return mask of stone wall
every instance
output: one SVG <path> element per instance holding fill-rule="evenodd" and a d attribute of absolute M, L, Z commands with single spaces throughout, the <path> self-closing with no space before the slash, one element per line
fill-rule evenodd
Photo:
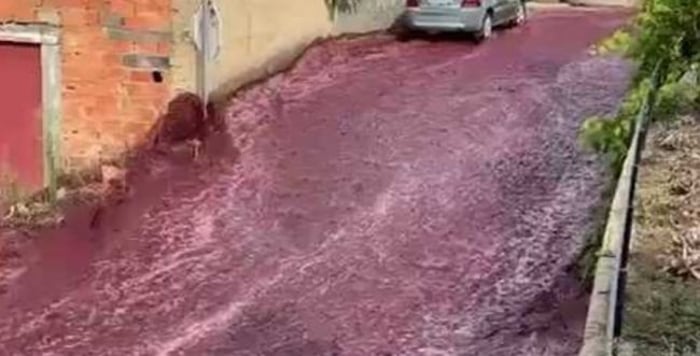
<path fill-rule="evenodd" d="M 61 142 L 61 163 L 63 169 L 81 168 L 96 162 L 114 157 L 128 148 L 140 142 L 157 117 L 169 97 L 169 55 L 171 48 L 170 0 L 135 1 L 131 0 L 1 0 L 0 5 L 0 22 L 13 22 L 28 23 L 53 22 L 59 25 L 61 56 L 62 111 L 60 120 Z"/>

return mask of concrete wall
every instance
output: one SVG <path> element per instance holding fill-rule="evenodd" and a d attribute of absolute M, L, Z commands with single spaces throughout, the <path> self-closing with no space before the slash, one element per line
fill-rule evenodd
<path fill-rule="evenodd" d="M 404 6 L 405 0 L 366 0 L 357 5 L 355 12 L 349 13 L 341 13 L 336 15 L 332 30 L 333 34 L 358 33 L 385 29 L 393 25 L 396 20 L 403 10 Z"/>
<path fill-rule="evenodd" d="M 322 0 L 217 0 L 215 3 L 221 14 L 221 51 L 219 57 L 210 64 L 209 82 L 215 96 L 227 94 L 244 84 L 280 69 L 286 65 L 312 41 L 329 33 L 331 26 L 327 9 Z M 173 79 L 176 90 L 196 91 L 197 86 L 196 53 L 193 44 L 193 22 L 192 17 L 197 8 L 198 0 L 173 0 L 178 12 L 174 19 L 175 46 L 173 56 Z"/>
<path fill-rule="evenodd" d="M 333 21 L 324 0 L 216 0 L 222 19 L 221 56 L 213 62 L 210 77 L 212 96 L 215 100 L 223 97 L 245 84 L 285 68 L 310 44 L 317 39 L 339 34 L 364 32 L 382 29 L 392 25 L 399 13 L 404 0 L 366 0 L 359 5 L 354 13 L 338 14 Z M 196 57 L 192 42 L 192 15 L 196 8 L 197 0 L 173 0 L 175 7 L 179 10 L 174 21 L 174 30 L 176 41 L 173 56 L 173 80 L 176 90 L 196 91 Z"/>
<path fill-rule="evenodd" d="M 590 6 L 607 6 L 630 7 L 637 7 L 641 5 L 641 0 L 569 0 L 565 1 L 573 5 Z"/>
<path fill-rule="evenodd" d="M 223 22 L 222 52 L 220 57 L 213 65 L 211 76 L 211 84 L 216 93 L 224 95 L 245 83 L 281 69 L 285 66 L 307 46 L 316 39 L 329 33 L 331 25 L 326 6 L 322 1 L 304 0 L 218 0 Z"/>
<path fill-rule="evenodd" d="M 125 150 L 142 143 L 164 109 L 168 100 L 180 91 L 197 91 L 197 70 L 196 53 L 193 43 L 193 17 L 200 0 L 0 0 L 0 22 L 18 22 L 30 24 L 50 23 L 57 28 L 60 45 L 60 112 L 51 125 L 59 130 L 60 170 L 82 169 L 119 156 Z M 222 24 L 221 55 L 211 64 L 210 83 L 215 98 L 224 97 L 245 84 L 285 68 L 315 40 L 333 35 L 371 31 L 385 28 L 392 24 L 400 11 L 403 0 L 363 0 L 354 12 L 338 14 L 332 19 L 324 0 L 214 0 L 220 11 Z M 154 81 L 154 71 L 163 79 Z"/>

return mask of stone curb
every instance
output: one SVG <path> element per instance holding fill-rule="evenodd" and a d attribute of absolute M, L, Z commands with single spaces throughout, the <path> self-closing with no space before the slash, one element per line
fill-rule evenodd
<path fill-rule="evenodd" d="M 620 299 L 624 298 L 624 292 L 626 273 L 626 262 L 629 241 L 632 233 L 633 204 L 634 190 L 636 181 L 637 167 L 644 144 L 648 124 L 652 109 L 655 103 L 662 76 L 662 64 L 659 63 L 652 76 L 652 85 L 636 118 L 635 130 L 617 184 L 607 221 L 604 235 L 596 267 L 593 286 L 590 298 L 583 339 L 583 345 L 578 356 L 597 356 L 612 355 L 614 351 L 615 339 L 621 327 L 618 323 L 622 304 Z"/>
<path fill-rule="evenodd" d="M 632 0 L 571 0 L 569 2 L 572 6 L 585 7 L 613 7 L 632 8 L 636 8 L 640 6 L 640 1 Z"/>
<path fill-rule="evenodd" d="M 553 3 L 543 2 L 527 1 L 527 9 L 532 13 L 542 12 L 542 13 L 566 10 L 570 11 L 587 12 L 613 11 L 617 11 L 621 9 L 628 9 L 633 7 L 627 6 L 619 6 L 599 5 L 597 6 L 571 3 Z"/>
<path fill-rule="evenodd" d="M 584 343 L 578 356 L 596 356 L 609 355 L 611 351 L 611 337 L 609 330 L 612 325 L 616 303 L 612 300 L 616 297 L 621 258 L 624 241 L 624 235 L 631 202 L 629 198 L 633 180 L 634 153 L 639 145 L 639 135 L 635 135 L 634 139 L 628 151 L 626 160 L 619 178 L 608 217 L 603 241 L 596 266 L 593 288 L 591 294 L 584 332 Z"/>

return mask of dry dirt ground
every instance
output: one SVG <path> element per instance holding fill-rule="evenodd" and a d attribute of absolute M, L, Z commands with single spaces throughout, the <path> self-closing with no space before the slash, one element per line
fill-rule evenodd
<path fill-rule="evenodd" d="M 636 355 L 645 356 L 674 355 L 700 355 L 700 297 L 700 268 L 700 183 L 698 179 L 700 172 L 700 116 L 683 116 L 679 121 L 672 123 L 661 123 L 654 126 L 650 132 L 646 149 L 641 163 L 635 214 L 635 232 L 630 263 L 630 279 L 627 291 L 626 314 L 624 330 L 625 340 L 632 343 Z"/>

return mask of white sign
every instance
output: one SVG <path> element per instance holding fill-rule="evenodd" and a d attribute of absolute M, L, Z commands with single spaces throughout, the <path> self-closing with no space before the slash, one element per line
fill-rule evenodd
<path fill-rule="evenodd" d="M 200 6 L 194 16 L 193 25 L 193 37 L 196 47 L 199 51 L 206 50 L 205 56 L 209 60 L 213 60 L 217 58 L 220 52 L 221 44 L 220 36 L 221 30 L 221 24 L 220 13 L 213 0 L 207 0 L 204 4 Z"/>

